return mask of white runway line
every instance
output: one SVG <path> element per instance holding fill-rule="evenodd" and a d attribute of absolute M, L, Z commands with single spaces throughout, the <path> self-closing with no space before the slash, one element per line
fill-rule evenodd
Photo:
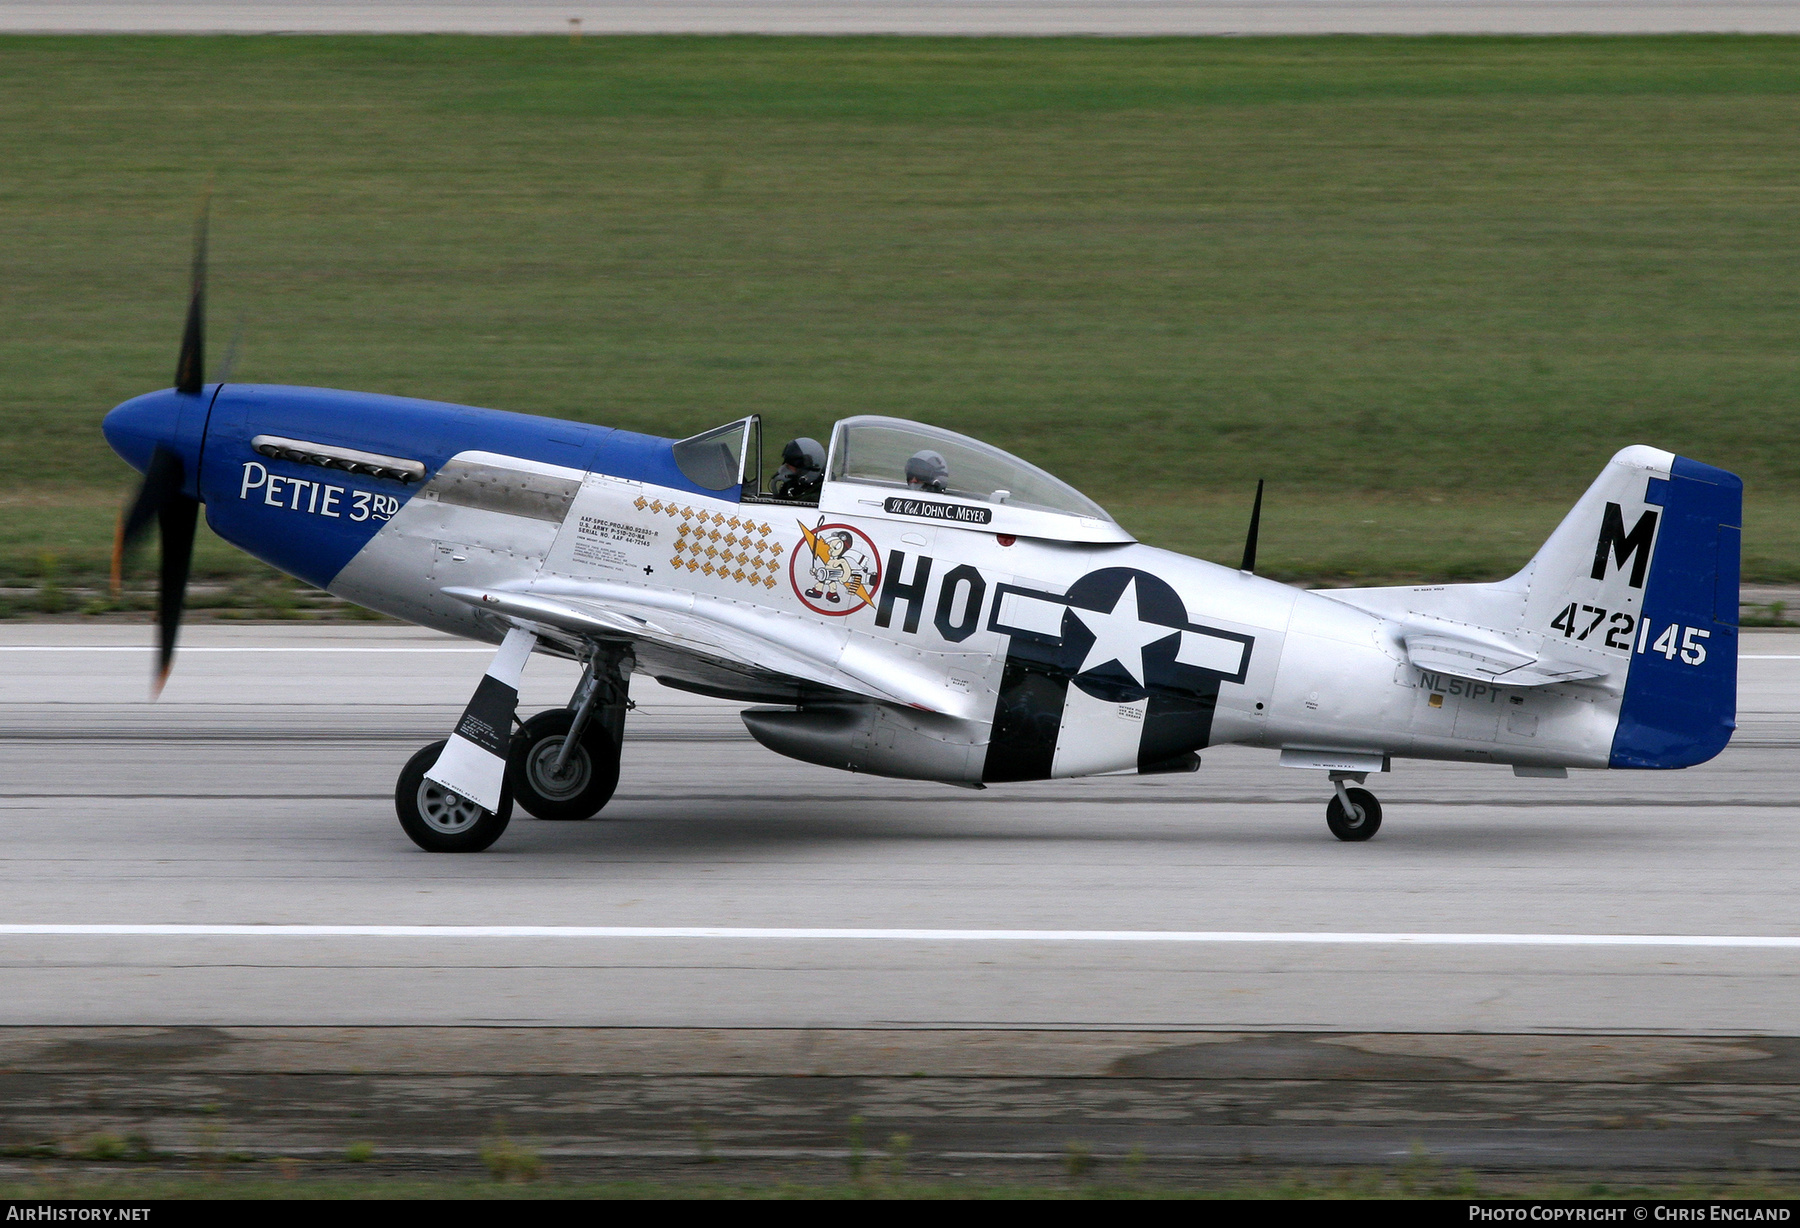
<path fill-rule="evenodd" d="M 1049 930 L 696 927 L 344 925 L 67 924 L 0 924 L 0 936 L 340 938 L 510 939 L 523 938 L 656 939 L 760 941 L 1037 942 L 1072 943 L 1117 942 L 1185 944 L 1406 945 L 1463 946 L 1679 947 L 1800 949 L 1800 936 L 1609 934 L 1303 932 L 1257 931 Z"/>

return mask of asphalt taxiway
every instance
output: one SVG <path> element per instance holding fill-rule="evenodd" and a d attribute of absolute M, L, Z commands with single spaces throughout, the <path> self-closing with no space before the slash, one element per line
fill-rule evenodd
<path fill-rule="evenodd" d="M 598 820 L 569 824 L 518 817 L 495 848 L 478 856 L 431 856 L 410 845 L 392 817 L 391 781 L 412 749 L 445 733 L 487 661 L 487 650 L 405 628 L 353 625 L 194 627 L 163 700 L 147 703 L 146 627 L 15 624 L 0 629 L 0 1025 L 1008 1028 L 1382 1032 L 1792 1034 L 1800 997 L 1800 824 L 1800 635 L 1746 634 L 1740 735 L 1715 763 L 1677 773 L 1576 773 L 1569 781 L 1519 780 L 1503 768 L 1406 763 L 1372 782 L 1387 807 L 1383 832 L 1367 845 L 1341 845 L 1325 832 L 1320 774 L 1278 768 L 1271 753 L 1220 747 L 1197 775 L 1101 778 L 970 791 L 836 773 L 775 757 L 749 740 L 731 705 L 638 683 L 619 795 Z M 526 673 L 525 709 L 561 702 L 574 667 L 538 659 Z"/>

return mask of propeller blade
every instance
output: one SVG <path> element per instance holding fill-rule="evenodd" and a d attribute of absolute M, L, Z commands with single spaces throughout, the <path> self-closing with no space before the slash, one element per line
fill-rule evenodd
<path fill-rule="evenodd" d="M 139 542 L 150 523 L 173 498 L 180 498 L 184 475 L 182 461 L 176 452 L 159 445 L 154 450 L 143 480 L 133 500 L 121 513 L 116 532 L 112 561 L 112 590 L 115 597 L 121 593 L 124 565 L 130 552 Z"/>
<path fill-rule="evenodd" d="M 121 593 L 126 557 L 146 533 L 152 518 L 157 519 L 161 541 L 158 605 L 158 657 L 151 698 L 159 696 L 171 669 L 185 602 L 199 508 L 198 501 L 184 492 L 184 464 L 179 453 L 159 443 L 154 449 L 141 484 L 131 503 L 123 510 L 116 529 L 112 561 L 112 589 L 115 596 Z M 176 391 L 195 395 L 203 390 L 206 274 L 211 185 L 202 197 L 196 224 L 189 304 L 175 374 Z"/>
<path fill-rule="evenodd" d="M 141 486 L 129 506 L 121 514 L 114 542 L 112 581 L 114 595 L 120 594 L 126 556 L 147 532 L 152 519 L 157 520 L 161 542 L 158 606 L 159 653 L 151 698 L 160 694 L 171 668 L 184 606 L 200 503 L 183 492 L 184 467 L 178 453 L 159 445 L 154 451 Z"/>
<path fill-rule="evenodd" d="M 152 692 L 153 699 L 159 695 L 170 673 L 182 616 L 191 563 L 199 502 L 178 492 L 160 508 L 161 559 L 158 604 L 158 665 Z"/>
<path fill-rule="evenodd" d="M 1257 552 L 1264 481 L 1259 478 L 1240 571 L 1254 574 Z"/>
<path fill-rule="evenodd" d="M 175 376 L 175 388 L 182 393 L 198 394 L 204 385 L 204 338 L 207 238 L 211 191 L 210 186 L 203 198 L 196 228 L 190 301 Z"/>

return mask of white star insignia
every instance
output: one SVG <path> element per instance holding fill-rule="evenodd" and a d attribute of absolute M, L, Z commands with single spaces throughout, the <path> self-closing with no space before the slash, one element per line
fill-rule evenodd
<path fill-rule="evenodd" d="M 1145 684 L 1142 652 L 1145 647 L 1179 633 L 1177 628 L 1142 622 L 1138 608 L 1137 583 L 1135 576 L 1123 590 L 1111 610 L 1103 613 L 1072 607 L 1072 613 L 1094 634 L 1094 641 L 1077 673 L 1086 673 L 1098 666 L 1117 661 L 1141 687 Z"/>

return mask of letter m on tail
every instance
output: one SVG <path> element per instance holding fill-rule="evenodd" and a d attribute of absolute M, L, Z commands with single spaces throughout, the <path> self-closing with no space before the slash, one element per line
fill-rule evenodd
<path fill-rule="evenodd" d="M 1622 571 L 1630 561 L 1631 568 L 1629 583 L 1631 587 L 1642 588 L 1658 517 L 1655 511 L 1645 510 L 1629 533 L 1624 530 L 1622 506 L 1615 502 L 1607 502 L 1595 551 L 1591 575 L 1594 580 L 1605 580 L 1609 555 Z"/>

